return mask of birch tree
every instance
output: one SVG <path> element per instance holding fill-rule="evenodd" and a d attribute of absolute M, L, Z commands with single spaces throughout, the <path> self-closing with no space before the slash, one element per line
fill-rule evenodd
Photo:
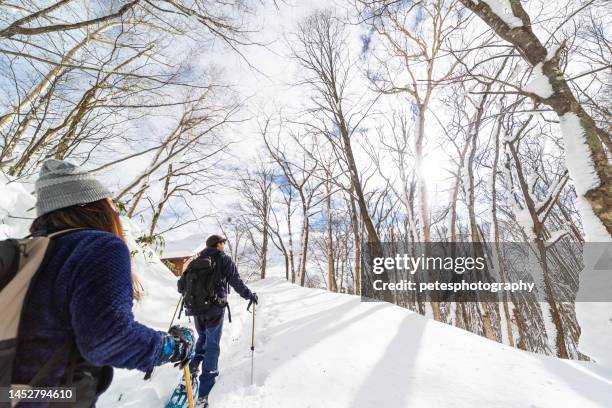
<path fill-rule="evenodd" d="M 519 0 L 507 0 L 504 10 L 495 10 L 485 1 L 460 0 L 463 5 L 474 13 L 500 37 L 516 48 L 522 57 L 533 69 L 533 77 L 542 79 L 537 85 L 521 88 L 515 85 L 515 91 L 528 96 L 538 103 L 549 106 L 558 115 L 567 151 L 578 158 L 572 159 L 568 153 L 567 165 L 578 195 L 578 202 L 588 240 L 604 242 L 610 241 L 612 234 L 612 203 L 609 199 L 612 194 L 612 166 L 609 161 L 605 146 L 609 146 L 610 136 L 609 131 L 598 126 L 590 113 L 586 111 L 574 93 L 567 78 L 563 73 L 561 65 L 562 57 L 567 50 L 568 38 L 562 40 L 557 48 L 547 49 L 545 44 L 533 31 L 531 18 Z"/>

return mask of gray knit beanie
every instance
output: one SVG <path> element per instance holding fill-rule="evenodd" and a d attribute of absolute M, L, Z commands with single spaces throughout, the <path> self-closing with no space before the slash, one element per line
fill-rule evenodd
<path fill-rule="evenodd" d="M 36 204 L 37 216 L 38 217 L 59 209 L 81 204 L 85 204 L 100 200 L 111 196 L 110 191 L 106 188 L 89 173 L 82 168 L 65 161 L 50 159 L 44 162 L 39 174 L 39 178 L 35 183 L 35 187 L 37 198 Z"/>

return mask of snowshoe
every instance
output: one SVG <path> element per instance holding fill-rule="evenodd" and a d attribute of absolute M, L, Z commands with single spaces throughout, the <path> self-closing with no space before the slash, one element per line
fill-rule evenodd
<path fill-rule="evenodd" d="M 209 408 L 208 397 L 200 397 L 202 398 L 198 398 L 195 404 L 195 408 Z"/>
<path fill-rule="evenodd" d="M 183 376 L 180 381 L 174 390 L 167 404 L 166 403 L 166 408 L 183 408 L 188 406 L 188 400 L 187 387 Z M 193 394 L 195 399 L 198 393 L 199 384 L 197 380 L 192 378 L 192 388 Z M 209 405 L 205 405 L 206 408 Z"/>

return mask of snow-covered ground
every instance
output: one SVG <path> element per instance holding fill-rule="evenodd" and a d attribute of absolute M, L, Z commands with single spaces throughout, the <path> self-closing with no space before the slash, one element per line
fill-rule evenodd
<path fill-rule="evenodd" d="M 261 305 L 257 308 L 254 385 L 250 384 L 251 353 L 250 349 L 251 315 L 245 311 L 246 303 L 235 294 L 231 295 L 233 323 L 225 322 L 220 363 L 221 375 L 211 397 L 212 408 L 317 408 L 470 407 L 610 407 L 612 403 L 612 369 L 601 355 L 600 364 L 562 360 L 521 351 L 429 319 L 396 306 L 382 303 L 362 303 L 361 298 L 291 285 L 278 277 L 249 283 L 250 287 L 260 294 Z M 137 320 L 161 330 L 167 329 L 177 302 L 176 279 L 153 252 L 142 250 L 134 241 L 134 225 L 124 219 L 129 246 L 135 251 L 134 266 L 145 289 L 144 301 L 134 307 Z M 175 367 L 168 365 L 156 369 L 152 379 L 146 383 L 141 372 L 116 369 L 114 382 L 98 403 L 98 407 L 163 407 L 181 374 Z M 24 185 L 0 183 L 0 238 L 24 236 L 31 221 L 34 200 Z M 612 341 L 599 321 L 591 323 L 590 330 L 602 344 Z M 184 315 L 178 323 L 190 325 Z"/>
<path fill-rule="evenodd" d="M 186 257 L 190 257 L 202 251 L 205 247 L 205 237 L 202 233 L 198 235 L 189 235 L 180 239 L 174 240 L 169 240 L 165 241 L 163 246 L 159 251 L 159 252 L 163 259 Z"/>
<path fill-rule="evenodd" d="M 521 351 L 488 340 L 456 328 L 433 321 L 396 306 L 380 303 L 362 303 L 359 298 L 291 285 L 278 277 L 249 283 L 260 295 L 261 303 L 256 315 L 255 371 L 254 385 L 250 385 L 251 355 L 250 351 L 251 315 L 245 311 L 246 302 L 233 294 L 231 299 L 233 323 L 225 322 L 220 363 L 221 375 L 211 396 L 211 406 L 224 408 L 323 407 L 346 408 L 395 407 L 555 407 L 563 406 L 609 407 L 612 400 L 612 373 L 592 363 L 565 361 Z M 141 373 L 118 370 L 115 382 L 100 403 L 100 407 L 133 406 L 162 407 L 180 375 L 177 369 L 166 367 L 157 370 L 150 384 L 143 382 Z M 168 300 L 165 315 L 170 320 L 172 303 Z"/>

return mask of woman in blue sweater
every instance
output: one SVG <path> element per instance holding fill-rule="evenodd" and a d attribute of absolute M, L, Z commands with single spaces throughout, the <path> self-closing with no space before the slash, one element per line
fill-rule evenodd
<path fill-rule="evenodd" d="M 37 200 L 37 217 L 30 228 L 33 235 L 43 235 L 59 231 L 65 231 L 53 239 L 53 247 L 33 282 L 22 312 L 16 355 L 13 367 L 13 384 L 33 384 L 40 386 L 72 385 L 76 387 L 77 406 L 94 407 L 98 396 L 109 387 L 112 377 L 112 367 L 135 369 L 145 371 L 163 363 L 187 361 L 192 355 L 193 334 L 189 329 L 173 328 L 171 334 L 154 330 L 135 321 L 132 311 L 134 297 L 138 298 L 137 283 L 132 274 L 130 254 L 124 240 L 120 220 L 108 190 L 83 169 L 64 161 L 48 160 L 43 166 L 36 184 Z M 38 403 L 31 406 L 41 407 L 46 405 Z"/>

